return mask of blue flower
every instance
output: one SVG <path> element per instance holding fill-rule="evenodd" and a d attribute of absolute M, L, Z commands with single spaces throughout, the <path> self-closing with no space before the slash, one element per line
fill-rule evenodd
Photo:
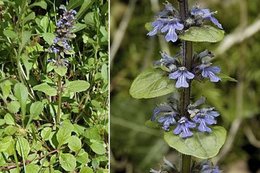
<path fill-rule="evenodd" d="M 170 105 L 166 104 L 162 104 L 158 106 L 154 109 L 152 118 L 150 119 L 153 121 L 155 121 L 157 119 L 158 122 L 162 124 L 162 129 L 165 129 L 163 130 L 168 131 L 170 126 L 174 124 L 176 124 L 176 122 L 175 118 L 177 114 L 175 111 Z M 155 117 L 159 116 L 160 114 L 160 116 L 158 119 Z"/>
<path fill-rule="evenodd" d="M 220 81 L 220 79 L 217 75 L 216 77 L 216 74 L 220 73 L 221 69 L 217 66 L 211 66 L 210 67 L 211 63 L 207 64 L 202 64 L 199 66 L 198 67 L 202 72 L 202 76 L 205 78 L 209 78 L 211 82 L 216 82 Z"/>
<path fill-rule="evenodd" d="M 169 78 L 172 79 L 177 79 L 177 81 L 175 86 L 177 87 L 175 88 L 179 88 L 183 87 L 185 88 L 189 87 L 189 85 L 187 81 L 188 80 L 190 80 L 194 78 L 196 76 L 190 72 L 184 67 L 180 67 L 177 71 L 174 72 L 169 74 Z"/>
<path fill-rule="evenodd" d="M 163 130 L 168 131 L 170 126 L 174 124 L 176 124 L 176 122 L 175 118 L 176 114 L 169 114 L 171 115 L 166 115 L 159 118 L 158 121 L 160 123 L 163 125 L 162 128 Z"/>
<path fill-rule="evenodd" d="M 211 163 L 210 165 L 210 162 L 204 162 L 202 165 L 202 167 L 200 173 L 221 173 L 221 171 L 220 171 L 218 166 L 213 167 Z"/>
<path fill-rule="evenodd" d="M 152 22 L 152 25 L 153 29 L 146 35 L 152 36 L 156 35 L 158 33 L 166 33 L 165 38 L 167 42 L 172 41 L 172 42 L 176 42 L 178 38 L 178 36 L 176 32 L 176 30 L 183 30 L 184 26 L 179 18 L 176 14 L 178 13 L 174 11 L 176 11 L 169 2 L 165 4 L 165 9 L 161 12 L 159 14 L 154 22 Z"/>
<path fill-rule="evenodd" d="M 167 23 L 161 30 L 162 33 L 168 32 L 167 33 L 165 36 L 166 41 L 169 42 L 169 41 L 176 42 L 178 38 L 176 31 L 177 30 L 182 30 L 184 27 L 184 25 L 180 23 L 180 20 L 176 18 L 169 20 L 169 22 L 167 22 Z"/>
<path fill-rule="evenodd" d="M 190 121 L 185 117 L 182 117 L 178 122 L 178 124 L 176 128 L 175 128 L 173 132 L 175 133 L 173 134 L 180 135 L 180 137 L 185 138 L 191 137 L 193 134 L 190 130 L 191 128 L 195 128 L 196 126 L 196 124 Z"/>
<path fill-rule="evenodd" d="M 198 129 L 201 132 L 206 132 L 210 133 L 212 130 L 207 126 L 209 125 L 216 124 L 216 122 L 215 118 L 220 115 L 219 114 L 218 112 L 214 111 L 214 108 L 204 108 L 200 109 L 197 113 L 192 119 L 195 123 L 199 124 Z"/>
<path fill-rule="evenodd" d="M 172 57 L 166 53 L 165 52 L 161 52 L 161 56 L 162 58 L 154 63 L 155 66 L 161 66 L 161 67 L 163 66 L 167 68 L 166 71 L 173 71 L 177 69 L 175 68 L 177 68 L 175 64 L 177 60 L 176 57 Z"/>
<path fill-rule="evenodd" d="M 193 7 L 195 8 L 192 8 L 191 13 L 191 15 L 195 16 L 195 18 L 199 18 L 207 20 L 209 20 L 218 27 L 218 28 L 223 29 L 222 25 L 219 23 L 217 19 L 213 16 L 216 13 L 214 12 L 210 12 L 210 10 L 208 9 L 201 9 L 197 7 Z"/>
<path fill-rule="evenodd" d="M 152 24 L 153 30 L 148 33 L 147 35 L 149 36 L 153 36 L 157 34 L 159 31 L 160 33 L 160 31 L 164 25 L 165 24 L 164 21 L 163 21 L 159 19 L 155 20 L 157 21 L 152 22 Z"/>

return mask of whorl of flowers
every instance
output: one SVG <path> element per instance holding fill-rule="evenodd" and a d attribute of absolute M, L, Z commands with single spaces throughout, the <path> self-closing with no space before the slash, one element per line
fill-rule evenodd
<path fill-rule="evenodd" d="M 190 119 L 186 118 L 185 116 L 180 114 L 178 108 L 174 108 L 172 107 L 177 105 L 172 105 L 172 103 L 162 104 L 158 106 L 154 109 L 154 112 L 152 117 L 151 120 L 159 122 L 162 126 L 162 130 L 169 131 L 171 127 L 175 126 L 175 129 L 173 131 L 174 134 L 178 135 L 182 138 L 187 138 L 193 136 L 193 134 L 192 130 L 198 130 L 199 132 L 208 133 L 212 132 L 210 126 L 215 124 L 217 123 L 216 119 L 219 115 L 219 113 L 212 107 L 206 107 L 198 108 L 205 102 L 205 98 L 203 97 L 202 97 L 193 104 L 191 104 L 187 107 Z"/>
<path fill-rule="evenodd" d="M 152 27 L 152 30 L 146 35 L 151 36 L 153 36 L 159 33 L 160 34 L 161 33 L 165 34 L 165 40 L 168 42 L 176 42 L 178 39 L 178 34 L 182 32 L 185 29 L 186 25 L 191 26 L 198 26 L 202 25 L 204 21 L 210 21 L 219 28 L 222 29 L 224 28 L 222 26 L 214 16 L 215 13 L 216 15 L 216 12 L 212 12 L 208 9 L 205 9 L 197 7 L 197 6 L 192 8 L 190 12 L 190 18 L 187 19 L 187 21 L 182 21 L 178 12 L 169 2 L 167 2 L 164 9 L 156 15 L 155 19 L 156 20 L 151 23 Z"/>

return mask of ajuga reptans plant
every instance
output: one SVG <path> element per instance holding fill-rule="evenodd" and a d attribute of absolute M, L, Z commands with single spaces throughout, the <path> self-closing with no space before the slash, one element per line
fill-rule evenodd
<path fill-rule="evenodd" d="M 1 106 L 0 117 L 0 172 L 19 172 L 23 173 L 44 172 L 108 172 L 107 137 L 107 67 L 108 55 L 107 48 L 108 44 L 107 35 L 107 1 L 96 1 L 88 4 L 88 10 L 83 10 L 87 7 L 84 2 L 66 1 L 35 1 L 20 0 L 18 1 L 1 1 L 0 6 L 3 13 L 1 17 L 1 38 L 0 42 L 1 48 L 0 91 L 0 102 Z M 83 20 L 84 16 L 88 16 L 91 20 Z M 81 10 L 76 14 L 73 8 Z M 91 38 L 91 42 L 86 42 L 87 38 Z M 95 105 L 91 104 L 94 99 Z"/>
<path fill-rule="evenodd" d="M 188 173 L 192 172 L 209 173 L 217 173 L 221 172 L 217 165 L 216 167 L 208 160 L 216 156 L 225 141 L 226 136 L 226 132 L 224 128 L 217 125 L 217 118 L 221 115 L 214 107 L 210 106 L 206 103 L 206 98 L 202 96 L 196 99 L 191 98 L 191 94 L 192 81 L 202 82 L 203 81 L 215 83 L 221 82 L 221 68 L 213 63 L 214 54 L 210 51 L 206 49 L 200 52 L 193 51 L 193 44 L 198 44 L 201 42 L 217 42 L 223 39 L 224 35 L 223 27 L 216 18 L 216 12 L 198 6 L 188 7 L 188 0 L 179 0 L 179 10 L 173 7 L 172 3 L 166 2 L 164 5 L 164 9 L 156 15 L 154 21 L 150 24 L 150 29 L 147 35 L 151 37 L 158 35 L 163 35 L 166 42 L 174 42 L 181 40 L 180 50 L 173 55 L 162 51 L 160 55 L 161 58 L 154 63 L 154 68 L 143 72 L 135 79 L 130 89 L 130 94 L 135 98 L 152 98 L 162 96 L 170 93 L 171 95 L 166 103 L 162 103 L 155 107 L 153 114 L 149 123 L 164 130 L 164 138 L 168 145 L 181 153 L 182 160 L 180 169 L 165 159 L 165 163 L 159 171 L 153 169 L 150 171 L 154 173 L 169 172 L 175 172 Z M 199 162 L 192 161 L 192 157 L 197 158 L 203 161 Z"/>

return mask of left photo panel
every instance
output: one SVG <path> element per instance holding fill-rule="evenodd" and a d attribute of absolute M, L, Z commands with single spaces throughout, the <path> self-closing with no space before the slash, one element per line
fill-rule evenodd
<path fill-rule="evenodd" d="M 0 123 L 0 173 L 63 173 L 67 172 L 80 173 L 109 173 L 108 151 L 109 147 L 109 116 L 108 111 L 109 103 L 108 85 L 109 81 L 108 60 L 108 13 L 109 2 L 105 0 L 98 1 L 86 0 L 7 0 L 0 0 Z"/>

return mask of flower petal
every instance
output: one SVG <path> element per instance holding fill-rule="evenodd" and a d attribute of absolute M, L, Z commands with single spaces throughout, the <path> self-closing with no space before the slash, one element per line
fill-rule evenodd
<path fill-rule="evenodd" d="M 223 29 L 222 25 L 219 23 L 219 22 L 215 17 L 211 16 L 210 18 L 211 22 L 217 26 L 218 28 Z"/>

